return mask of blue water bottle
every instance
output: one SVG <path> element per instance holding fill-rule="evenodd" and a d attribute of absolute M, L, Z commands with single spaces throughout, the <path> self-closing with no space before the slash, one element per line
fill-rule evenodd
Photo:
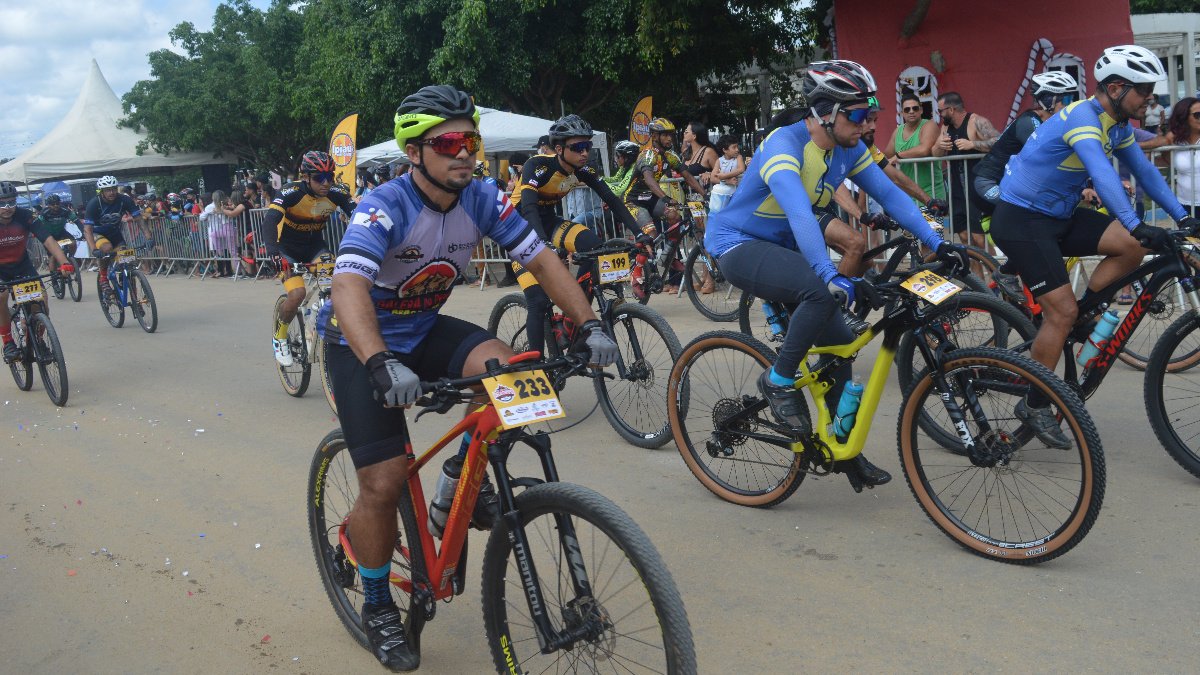
<path fill-rule="evenodd" d="M 768 301 L 762 301 L 762 310 L 766 317 L 773 336 L 780 336 L 784 331 L 784 327 L 782 321 L 782 308 L 778 307 L 775 303 Z"/>
<path fill-rule="evenodd" d="M 1076 360 L 1078 365 L 1082 368 L 1086 368 L 1092 360 L 1096 357 L 1103 346 L 1113 335 L 1120 320 L 1118 315 L 1114 311 L 1110 310 L 1102 314 L 1088 340 L 1082 345 Z"/>
<path fill-rule="evenodd" d="M 845 442 L 849 435 L 856 421 L 856 414 L 859 408 L 864 388 L 859 378 L 855 376 L 852 381 L 846 384 L 839 401 L 833 424 L 834 433 L 840 442 Z"/>

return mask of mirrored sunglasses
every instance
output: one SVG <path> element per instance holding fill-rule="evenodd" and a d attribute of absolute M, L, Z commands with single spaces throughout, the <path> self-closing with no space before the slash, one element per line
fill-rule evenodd
<path fill-rule="evenodd" d="M 482 143 L 480 133 L 473 131 L 468 132 L 448 132 L 432 138 L 420 141 L 423 145 L 428 145 L 437 154 L 451 157 L 455 157 L 465 148 L 468 154 L 472 155 L 478 152 Z"/>
<path fill-rule="evenodd" d="M 311 179 L 321 184 L 325 184 L 332 183 L 334 178 L 334 173 L 330 172 L 318 172 L 311 174 L 310 173 Z"/>
<path fill-rule="evenodd" d="M 593 146 L 593 142 L 589 140 L 590 141 L 582 141 L 570 144 L 565 147 L 576 153 L 582 153 L 590 151 Z"/>
<path fill-rule="evenodd" d="M 847 119 L 854 124 L 862 124 L 867 118 L 870 112 L 871 112 L 869 108 L 857 108 L 855 109 L 838 111 L 846 115 Z"/>

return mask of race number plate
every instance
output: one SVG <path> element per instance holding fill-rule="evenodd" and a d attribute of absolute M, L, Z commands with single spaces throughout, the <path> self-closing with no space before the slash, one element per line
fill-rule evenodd
<path fill-rule="evenodd" d="M 628 254 L 601 255 L 598 259 L 599 279 L 599 284 L 610 284 L 628 281 L 631 274 L 631 262 Z"/>
<path fill-rule="evenodd" d="M 692 213 L 693 217 L 703 217 L 706 213 L 704 204 L 698 201 L 689 201 L 688 205 Z"/>
<path fill-rule="evenodd" d="M 516 373 L 503 374 L 495 377 L 485 378 L 482 382 L 495 408 L 504 428 L 509 429 L 533 423 L 564 417 L 565 412 L 547 376 L 541 369 Z"/>
<path fill-rule="evenodd" d="M 40 281 L 34 281 L 16 285 L 13 289 L 14 302 L 18 304 L 22 303 L 42 300 L 44 296 L 44 292 L 43 287 Z"/>
<path fill-rule="evenodd" d="M 125 247 L 117 249 L 117 263 L 126 263 L 136 261 L 136 251 L 132 248 Z"/>
<path fill-rule="evenodd" d="M 58 246 L 65 248 L 65 247 L 74 245 L 75 241 L 72 239 L 61 239 L 57 240 Z"/>
<path fill-rule="evenodd" d="M 931 272 L 921 272 L 910 277 L 900 284 L 901 286 L 934 305 L 938 304 L 961 290 L 961 288 L 945 278 Z"/>
<path fill-rule="evenodd" d="M 334 263 L 320 263 L 315 266 L 315 271 L 317 283 L 320 288 L 325 289 L 331 287 Z"/>

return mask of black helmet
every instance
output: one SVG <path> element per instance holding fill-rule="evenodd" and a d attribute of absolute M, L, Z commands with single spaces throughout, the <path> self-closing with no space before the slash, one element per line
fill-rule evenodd
<path fill-rule="evenodd" d="M 805 72 L 801 85 L 801 91 L 809 107 L 819 107 L 818 103 L 823 101 L 829 104 L 848 104 L 865 101 L 876 94 L 877 88 L 872 75 L 861 65 L 855 62 L 846 60 L 830 60 L 811 63 Z"/>
<path fill-rule="evenodd" d="M 571 114 L 562 117 L 555 121 L 549 128 L 549 138 L 551 145 L 572 137 L 581 137 L 592 138 L 594 133 L 590 124 L 577 115 Z"/>
<path fill-rule="evenodd" d="M 382 164 L 374 168 L 374 175 L 380 182 L 388 180 L 392 177 L 392 169 L 390 165 Z"/>
<path fill-rule="evenodd" d="M 429 85 L 405 98 L 397 109 L 394 121 L 394 135 L 400 148 L 404 147 L 410 139 L 418 138 L 431 128 L 445 121 L 456 119 L 471 119 L 477 128 L 479 124 L 479 113 L 471 98 L 467 93 L 448 85 Z"/>
<path fill-rule="evenodd" d="M 52 193 L 46 197 L 44 201 L 45 205 L 50 206 L 56 206 L 61 204 L 61 198 L 56 194 Z"/>
<path fill-rule="evenodd" d="M 622 140 L 615 145 L 614 152 L 619 156 L 623 156 L 629 159 L 632 159 L 637 157 L 641 150 L 641 146 L 632 141 L 626 140 Z"/>
<path fill-rule="evenodd" d="M 17 189 L 14 183 L 8 181 L 0 182 L 0 200 L 16 199 L 17 195 Z"/>

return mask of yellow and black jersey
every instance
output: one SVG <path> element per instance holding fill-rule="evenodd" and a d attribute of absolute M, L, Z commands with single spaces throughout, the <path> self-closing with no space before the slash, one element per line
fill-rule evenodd
<path fill-rule="evenodd" d="M 660 181 L 668 169 L 678 172 L 686 170 L 680 157 L 672 150 L 661 151 L 651 147 L 640 154 L 634 167 L 633 178 L 627 187 L 623 198 L 628 202 L 639 196 L 653 194 L 645 182 L 644 171 L 650 170 L 655 181 Z"/>
<path fill-rule="evenodd" d="M 264 224 L 267 228 L 276 230 L 277 241 L 306 241 L 320 236 L 331 214 L 339 207 L 347 214 L 351 214 L 356 206 L 347 189 L 339 184 L 331 185 L 329 193 L 326 197 L 317 197 L 304 182 L 292 182 L 282 188 L 270 205 Z"/>
<path fill-rule="evenodd" d="M 635 223 L 628 213 L 620 201 L 602 180 L 599 174 L 593 167 L 585 165 L 572 172 L 565 168 L 556 155 L 537 155 L 524 163 L 519 185 L 515 189 L 510 199 L 525 219 L 530 222 L 543 240 L 549 240 L 548 234 L 564 218 L 556 212 L 556 208 L 570 191 L 582 184 L 593 190 L 623 222 L 627 220 L 626 227 L 636 233 Z"/>

